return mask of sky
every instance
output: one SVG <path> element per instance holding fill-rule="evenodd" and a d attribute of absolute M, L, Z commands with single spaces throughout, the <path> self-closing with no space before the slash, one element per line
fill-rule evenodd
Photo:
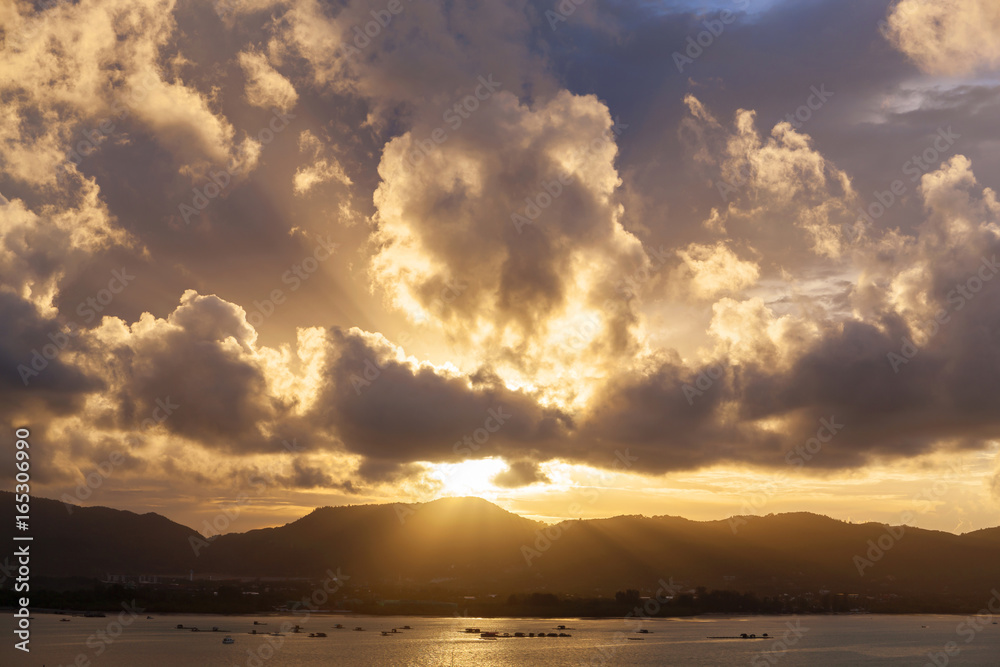
<path fill-rule="evenodd" d="M 665 514 L 700 520 L 793 511 L 962 532 L 1000 524 L 1000 215 L 1000 6 L 993 0 L 637 1 L 553 0 L 18 0 L 0 4 L 0 360 L 0 412 L 11 442 L 18 427 L 30 431 L 32 493 L 73 503 L 159 513 L 209 534 L 283 524 L 324 505 L 425 502 L 442 496 L 474 495 L 538 520 Z"/>

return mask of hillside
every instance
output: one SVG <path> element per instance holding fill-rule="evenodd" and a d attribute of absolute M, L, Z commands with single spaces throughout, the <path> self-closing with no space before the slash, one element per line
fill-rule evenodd
<path fill-rule="evenodd" d="M 826 589 L 862 593 L 986 594 L 995 586 L 1000 558 L 1000 527 L 960 535 L 908 527 L 891 539 L 884 524 L 852 524 L 813 514 L 797 513 L 701 522 L 675 517 L 620 516 L 615 518 L 567 521 L 546 527 L 477 498 L 448 498 L 421 504 L 324 507 L 284 526 L 224 535 L 206 543 L 195 531 L 152 513 L 143 515 L 101 507 L 67 509 L 60 501 L 32 499 L 33 571 L 34 575 L 101 577 L 110 572 L 129 574 L 183 574 L 193 569 L 197 576 L 284 577 L 319 577 L 329 568 L 349 574 L 355 584 L 427 586 L 433 583 L 464 590 L 544 590 L 583 594 L 631 588 L 648 589 L 661 579 L 710 588 L 775 593 Z M 13 494 L 0 491 L 0 502 L 12 526 Z M 192 543 L 201 545 L 196 556 Z"/>

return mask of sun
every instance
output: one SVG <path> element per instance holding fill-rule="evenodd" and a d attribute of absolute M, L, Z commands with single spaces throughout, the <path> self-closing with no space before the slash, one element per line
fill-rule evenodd
<path fill-rule="evenodd" d="M 507 465 L 500 459 L 488 458 L 464 461 L 459 463 L 442 463 L 430 464 L 427 477 L 441 483 L 440 496 L 476 496 L 487 500 L 494 501 L 502 490 L 491 482 L 494 477 L 507 469 Z"/>

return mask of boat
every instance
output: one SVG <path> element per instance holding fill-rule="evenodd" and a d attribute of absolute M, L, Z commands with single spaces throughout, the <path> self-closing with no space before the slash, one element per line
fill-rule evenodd
<path fill-rule="evenodd" d="M 481 632 L 480 628 L 476 628 L 466 627 L 464 631 L 465 633 L 476 634 L 480 634 Z"/>
<path fill-rule="evenodd" d="M 67 618 L 63 618 L 59 620 L 62 622 L 68 622 L 72 619 Z"/>
<path fill-rule="evenodd" d="M 316 633 L 311 633 L 310 632 L 309 637 L 314 638 L 322 638 L 327 637 L 326 633 L 320 632 L 314 632 Z"/>
<path fill-rule="evenodd" d="M 648 634 L 651 632 L 647 629 L 643 628 L 636 631 L 639 634 Z"/>
<path fill-rule="evenodd" d="M 194 632 L 198 632 L 200 630 L 196 627 L 192 627 L 191 626 L 190 631 Z"/>
<path fill-rule="evenodd" d="M 498 633 L 489 631 L 488 632 L 484 632 L 480 634 L 481 638 L 498 638 Z"/>
<path fill-rule="evenodd" d="M 253 623 L 255 625 L 267 625 L 267 623 L 258 621 L 255 620 Z"/>
<path fill-rule="evenodd" d="M 521 632 L 515 632 L 514 635 L 514 637 L 525 637 L 525 633 Z"/>
<path fill-rule="evenodd" d="M 342 629 L 344 628 L 343 624 L 339 624 L 339 623 L 334 626 L 332 626 L 336 629 Z"/>
<path fill-rule="evenodd" d="M 389 636 L 391 633 L 387 631 L 381 631 L 381 635 L 384 636 Z"/>
<path fill-rule="evenodd" d="M 363 631 L 363 628 L 360 626 L 354 628 L 354 631 Z"/>
<path fill-rule="evenodd" d="M 558 637 L 558 634 L 556 633 L 549 633 L 545 636 L 550 637 Z"/>
<path fill-rule="evenodd" d="M 223 644 L 234 644 L 235 640 L 230 636 L 226 636 L 222 641 Z"/>
<path fill-rule="evenodd" d="M 561 630 L 565 630 L 566 628 L 566 626 L 564 625 L 558 625 L 556 629 Z"/>
<path fill-rule="evenodd" d="M 561 633 L 558 634 L 559 637 L 571 637 L 571 635 L 570 634 L 561 632 Z"/>
<path fill-rule="evenodd" d="M 407 625 L 405 625 L 401 627 L 405 630 L 410 630 L 412 629 L 411 626 Z"/>
<path fill-rule="evenodd" d="M 148 616 L 147 615 L 146 620 L 152 620 L 153 618 L 152 616 Z"/>

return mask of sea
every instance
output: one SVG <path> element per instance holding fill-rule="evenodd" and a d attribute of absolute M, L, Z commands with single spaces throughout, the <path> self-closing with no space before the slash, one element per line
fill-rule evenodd
<path fill-rule="evenodd" d="M 547 667 L 587 665 L 659 665 L 764 667 L 890 665 L 941 667 L 956 665 L 1000 665 L 1000 627 L 988 616 L 910 615 L 705 616 L 683 619 L 545 619 L 358 616 L 232 616 L 128 613 L 124 611 L 97 618 L 36 613 L 30 625 L 29 654 L 14 648 L 17 638 L 8 630 L 0 655 L 0 664 L 54 667 L 126 666 L 131 667 L 226 666 L 230 667 L 409 666 L 461 666 L 490 667 L 532 665 Z M 466 627 L 501 634 L 497 640 L 482 639 L 479 634 L 465 632 Z M 566 637 L 513 637 L 514 633 L 564 633 Z M 231 644 L 222 643 L 225 636 L 234 638 Z M 291 629 L 296 623 L 302 627 L 298 634 Z M 322 631 L 327 637 L 309 637 Z M 12 625 L 13 616 L 2 617 Z M 757 638 L 739 638 L 743 633 Z"/>

